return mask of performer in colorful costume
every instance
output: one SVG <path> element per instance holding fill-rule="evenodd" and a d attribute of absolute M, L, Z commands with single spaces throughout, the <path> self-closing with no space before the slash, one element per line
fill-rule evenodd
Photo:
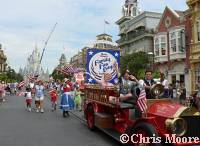
<path fill-rule="evenodd" d="M 61 97 L 61 108 L 63 112 L 63 117 L 66 117 L 66 115 L 70 116 L 69 115 L 68 111 L 74 109 L 74 102 L 73 100 L 70 92 L 73 90 L 72 87 L 73 86 L 70 80 L 66 78 L 64 79 L 65 81 L 65 83 L 63 87 L 63 92 L 64 92 Z"/>
<path fill-rule="evenodd" d="M 81 108 L 82 102 L 81 93 L 80 88 L 77 88 L 75 92 L 75 100 L 74 98 L 75 103 L 76 107 L 75 105 L 76 109 L 77 109 L 81 111 L 83 109 Z"/>
<path fill-rule="evenodd" d="M 57 101 L 58 97 L 57 90 L 55 89 L 51 89 L 49 92 L 51 99 L 52 107 L 52 111 L 55 111 L 57 106 Z"/>

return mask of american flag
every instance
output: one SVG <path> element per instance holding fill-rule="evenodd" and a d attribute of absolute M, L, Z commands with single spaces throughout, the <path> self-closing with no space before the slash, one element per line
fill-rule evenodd
<path fill-rule="evenodd" d="M 66 66 L 66 68 L 64 70 L 69 73 L 74 73 L 75 71 L 75 70 L 72 65 L 70 65 Z"/>
<path fill-rule="evenodd" d="M 17 87 L 20 88 L 18 87 L 23 87 L 25 85 L 25 81 L 21 81 L 20 84 L 19 82 Z"/>
<path fill-rule="evenodd" d="M 27 75 L 27 78 L 30 80 L 35 80 L 36 78 L 36 77 L 31 75 Z"/>
<path fill-rule="evenodd" d="M 138 98 L 137 103 L 142 113 L 143 112 L 144 113 L 145 112 L 147 108 L 147 104 L 146 95 L 145 89 L 143 89 L 140 93 L 139 97 Z"/>
<path fill-rule="evenodd" d="M 76 73 L 84 71 L 86 71 L 82 68 L 78 68 L 71 65 L 66 66 L 64 69 L 57 69 L 57 71 L 61 71 L 59 72 L 66 74 Z"/>
<path fill-rule="evenodd" d="M 26 94 L 23 92 L 19 92 L 15 95 L 20 96 L 24 96 Z"/>
<path fill-rule="evenodd" d="M 56 70 L 64 74 L 68 74 L 68 72 L 67 72 L 63 69 L 58 69 Z"/>

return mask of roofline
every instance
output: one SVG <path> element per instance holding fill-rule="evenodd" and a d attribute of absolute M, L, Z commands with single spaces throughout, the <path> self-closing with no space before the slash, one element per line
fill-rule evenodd
<path fill-rule="evenodd" d="M 112 37 L 112 36 L 106 33 L 103 33 L 96 36 L 97 37 L 105 35 Z"/>
<path fill-rule="evenodd" d="M 162 16 L 160 20 L 158 26 L 157 24 L 156 30 L 160 25 L 163 20 L 165 12 L 166 14 L 167 9 L 173 13 L 175 17 L 178 17 L 176 18 L 180 19 L 180 15 L 178 15 L 178 13 L 174 10 L 172 9 L 168 6 L 166 6 L 162 14 Z M 182 11 L 182 12 L 186 12 L 187 10 L 186 11 Z"/>

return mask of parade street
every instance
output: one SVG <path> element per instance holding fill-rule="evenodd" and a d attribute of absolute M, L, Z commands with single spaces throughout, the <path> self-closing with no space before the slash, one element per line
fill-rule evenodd
<path fill-rule="evenodd" d="M 120 144 L 114 140 L 98 130 L 94 132 L 90 131 L 85 124 L 76 118 L 71 113 L 70 117 L 63 118 L 60 110 L 55 111 L 57 112 L 52 112 L 50 108 L 50 102 L 46 96 L 45 103 L 45 113 L 37 113 L 33 110 L 31 113 L 26 110 L 24 102 L 24 97 L 8 96 L 6 100 L 0 107 L 0 145 L 3 146 L 65 146 L 116 146 Z"/>

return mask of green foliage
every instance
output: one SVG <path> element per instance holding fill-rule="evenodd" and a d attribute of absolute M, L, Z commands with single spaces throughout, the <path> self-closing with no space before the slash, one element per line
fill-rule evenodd
<path fill-rule="evenodd" d="M 158 71 L 154 71 L 153 74 L 153 78 L 157 79 L 160 78 L 160 72 Z"/>
<path fill-rule="evenodd" d="M 137 76 L 138 79 L 143 79 L 145 76 L 145 69 L 139 69 Z"/>
<path fill-rule="evenodd" d="M 24 79 L 23 78 L 20 74 L 17 73 L 12 69 L 10 70 L 9 71 L 5 73 L 1 73 L 0 76 L 0 80 L 6 82 L 18 82 Z"/>
<path fill-rule="evenodd" d="M 57 72 L 59 71 L 54 70 L 51 76 L 52 76 L 54 80 L 63 80 L 66 76 L 61 73 Z"/>
<path fill-rule="evenodd" d="M 148 68 L 149 64 L 148 54 L 144 52 L 138 52 L 136 53 L 128 54 L 122 57 L 121 58 L 121 72 L 122 72 L 127 69 L 129 69 L 130 72 L 138 78 L 143 78 L 145 73 L 145 70 Z"/>

